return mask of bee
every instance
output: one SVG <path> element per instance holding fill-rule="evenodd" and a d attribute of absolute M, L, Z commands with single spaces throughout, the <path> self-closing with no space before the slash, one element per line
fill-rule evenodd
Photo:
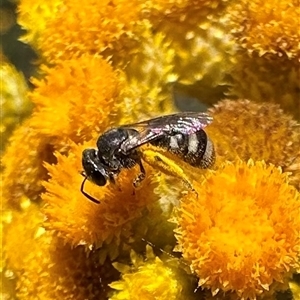
<path fill-rule="evenodd" d="M 103 186 L 108 182 L 115 183 L 115 179 L 123 168 L 129 169 L 138 164 L 140 172 L 133 182 L 135 188 L 142 182 L 146 175 L 142 160 L 143 156 L 140 147 L 148 143 L 156 147 L 162 148 L 178 157 L 192 166 L 205 169 L 210 167 L 214 163 L 215 155 L 213 144 L 203 129 L 212 122 L 212 117 L 205 113 L 193 112 L 183 112 L 179 113 L 163 116 L 133 124 L 125 125 L 115 128 L 110 129 L 98 137 L 97 144 L 97 149 L 85 149 L 82 154 L 82 165 L 84 170 L 81 174 L 85 177 L 81 185 L 81 192 L 90 200 L 96 203 L 101 203 L 84 191 L 84 182 L 88 180 L 99 186 Z"/>

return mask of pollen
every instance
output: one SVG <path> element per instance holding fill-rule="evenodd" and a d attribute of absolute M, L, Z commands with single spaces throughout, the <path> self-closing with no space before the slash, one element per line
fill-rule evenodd
<path fill-rule="evenodd" d="M 254 299 L 258 296 L 273 292 L 279 288 L 288 288 L 287 280 L 299 269 L 300 247 L 300 221 L 299 217 L 300 205 L 300 195 L 294 187 L 288 184 L 286 174 L 282 174 L 280 169 L 264 162 L 254 162 L 249 159 L 248 163 L 243 162 L 227 163 L 220 169 L 216 171 L 209 171 L 204 182 L 195 187 L 199 197 L 193 192 L 183 197 L 181 205 L 177 210 L 175 219 L 179 227 L 175 230 L 178 243 L 177 250 L 181 251 L 183 256 L 190 264 L 191 268 L 198 277 L 200 287 L 211 289 L 212 294 L 216 295 L 219 291 L 235 293 L 241 299 Z"/>

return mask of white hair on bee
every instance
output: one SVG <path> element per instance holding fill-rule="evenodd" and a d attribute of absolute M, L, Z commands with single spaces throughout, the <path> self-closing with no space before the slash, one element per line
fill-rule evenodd
<path fill-rule="evenodd" d="M 170 147 L 173 149 L 177 149 L 179 148 L 178 141 L 176 136 L 171 136 L 170 139 Z"/>
<path fill-rule="evenodd" d="M 188 151 L 191 153 L 196 153 L 198 151 L 198 147 L 199 143 L 198 138 L 196 133 L 194 133 L 188 136 Z"/>
<path fill-rule="evenodd" d="M 215 156 L 214 151 L 215 153 L 214 146 L 211 140 L 207 137 L 207 142 L 205 152 L 203 156 L 203 160 L 207 165 L 211 165 L 212 164 L 212 160 L 213 160 Z"/>

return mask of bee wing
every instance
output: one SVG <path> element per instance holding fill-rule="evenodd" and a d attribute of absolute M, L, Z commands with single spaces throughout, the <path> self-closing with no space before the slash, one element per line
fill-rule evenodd
<path fill-rule="evenodd" d="M 150 142 L 155 139 L 158 138 L 163 135 L 163 133 L 159 133 L 159 134 L 154 132 L 150 129 L 145 127 L 141 130 L 137 130 L 139 127 L 134 126 L 136 127 L 128 127 L 130 128 L 138 131 L 138 133 L 124 141 L 120 147 L 123 152 L 126 153 L 138 147 Z"/>
<path fill-rule="evenodd" d="M 189 135 L 198 131 L 204 128 L 212 122 L 212 117 L 205 113 L 195 112 L 184 112 L 175 114 L 163 116 L 133 124 L 125 125 L 120 127 L 137 130 L 138 134 L 130 138 L 123 143 L 121 147 L 122 151 L 127 152 L 142 145 L 150 142 L 164 135 L 186 134 Z"/>

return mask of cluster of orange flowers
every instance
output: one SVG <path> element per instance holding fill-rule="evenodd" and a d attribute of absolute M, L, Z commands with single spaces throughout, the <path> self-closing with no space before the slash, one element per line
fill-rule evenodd
<path fill-rule="evenodd" d="M 85 0 L 83 4 L 72 0 L 35 1 L 21 0 L 19 7 L 19 22 L 28 30 L 23 39 L 38 49 L 43 64 L 39 69 L 39 78 L 32 79 L 34 88 L 27 96 L 34 105 L 33 113 L 13 132 L 2 158 L 2 175 L 3 287 L 2 296 L 23 299 L 175 299 L 276 299 L 277 291 L 296 290 L 293 275 L 300 271 L 300 141 L 298 99 L 295 77 L 295 61 L 299 54 L 296 44 L 299 40 L 293 29 L 293 21 L 287 16 L 295 4 L 276 1 L 271 6 L 276 13 L 271 14 L 270 5 L 257 0 L 249 5 L 243 0 L 237 1 L 126 1 L 122 0 L 102 1 Z M 207 110 L 214 120 L 205 130 L 215 146 L 216 162 L 210 170 L 200 170 L 182 162 L 180 158 L 154 147 L 142 148 L 146 177 L 139 187 L 134 187 L 133 182 L 139 172 L 138 166 L 122 170 L 115 181 L 100 187 L 86 180 L 84 190 L 101 202 L 97 206 L 81 193 L 82 150 L 95 147 L 98 136 L 111 127 L 177 111 L 173 98 L 183 91 L 207 104 L 216 103 Z M 279 78 L 276 66 L 280 66 L 284 79 Z M 233 97 L 224 101 L 225 94 Z M 273 84 L 277 76 L 279 83 Z"/>

